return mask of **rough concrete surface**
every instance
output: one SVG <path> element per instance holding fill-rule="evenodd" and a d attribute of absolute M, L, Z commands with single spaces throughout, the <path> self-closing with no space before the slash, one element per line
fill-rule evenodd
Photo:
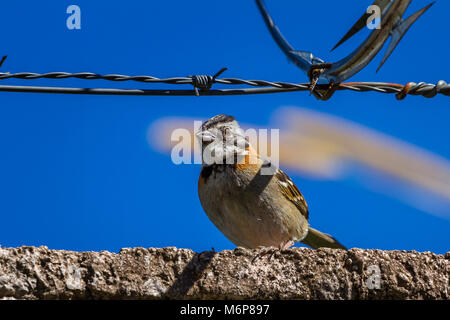
<path fill-rule="evenodd" d="M 240 248 L 230 251 L 196 253 L 188 249 L 166 248 L 125 248 L 118 253 L 102 252 L 82 252 L 51 250 L 46 247 L 21 247 L 17 248 L 0 248 L 0 299 L 218 299 L 450 299 L 450 254 L 437 255 L 430 252 L 365 250 L 353 249 L 348 251 L 327 249 L 314 250 L 303 248 L 296 248 L 258 256 L 259 251 Z"/>

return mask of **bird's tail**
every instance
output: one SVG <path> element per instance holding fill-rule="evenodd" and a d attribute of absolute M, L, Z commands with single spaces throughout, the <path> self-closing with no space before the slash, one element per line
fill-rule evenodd
<path fill-rule="evenodd" d="M 339 249 L 343 249 L 347 250 L 347 248 L 345 247 L 330 235 L 323 233 L 317 230 L 310 227 L 307 235 L 301 242 L 315 249 L 322 247 L 325 247 Z"/>

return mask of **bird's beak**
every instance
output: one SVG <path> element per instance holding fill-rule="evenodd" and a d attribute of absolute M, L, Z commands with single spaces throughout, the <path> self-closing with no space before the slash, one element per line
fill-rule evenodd
<path fill-rule="evenodd" d="M 196 136 L 200 141 L 209 143 L 210 142 L 214 141 L 215 137 L 212 133 L 206 130 L 202 131 L 201 130 L 196 133 Z"/>

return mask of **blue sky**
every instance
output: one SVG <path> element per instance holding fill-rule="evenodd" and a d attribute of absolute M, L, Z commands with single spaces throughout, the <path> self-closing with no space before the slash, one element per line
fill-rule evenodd
<path fill-rule="evenodd" d="M 450 159 L 450 101 L 448 97 L 425 98 L 411 96 L 399 102 L 394 96 L 372 93 L 339 92 L 330 101 L 321 102 L 302 92 L 271 95 L 223 97 L 139 97 L 89 96 L 11 93 L 1 92 L 0 97 L 0 240 L 1 246 L 44 245 L 54 249 L 119 251 L 122 247 L 151 247 L 174 246 L 199 250 L 235 248 L 210 222 L 201 208 L 197 194 L 198 166 L 175 166 L 168 156 L 153 150 L 147 142 L 147 130 L 154 121 L 167 116 L 207 118 L 220 113 L 233 114 L 239 121 L 267 127 L 274 110 L 287 105 L 311 109 L 349 120 L 415 145 Z M 102 1 L 11 1 L 2 3 L 0 25 L 0 55 L 9 55 L 1 71 L 17 72 L 86 71 L 98 73 L 146 74 L 161 77 L 212 74 L 224 66 L 230 69 L 221 76 L 293 82 L 307 82 L 303 73 L 287 61 L 270 36 L 253 1 L 131 1 L 124 2 Z M 413 208 L 385 194 L 368 190 L 350 178 L 338 181 L 317 179 L 288 172 L 305 195 L 310 207 L 311 222 L 317 228 L 332 234 L 349 247 L 429 251 L 440 253 L 449 251 L 450 221 Z M 381 70 L 375 74 L 381 55 L 351 80 L 403 83 L 449 81 L 450 65 L 446 63 L 450 45 L 444 34 L 450 2 L 441 0 L 436 3 L 411 29 Z M 369 1 L 321 1 L 321 7 L 310 1 L 266 0 L 267 7 L 283 33 L 295 48 L 309 50 L 330 61 L 336 61 L 356 47 L 367 32 L 359 35 L 334 52 L 328 52 L 369 5 Z M 149 88 L 147 84 L 73 80 L 2 80 L 0 84 L 94 87 Z M 66 25 L 66 7 L 76 3 L 81 9 L 81 30 L 67 30 Z M 414 0 L 407 15 L 425 6 L 429 1 Z"/>

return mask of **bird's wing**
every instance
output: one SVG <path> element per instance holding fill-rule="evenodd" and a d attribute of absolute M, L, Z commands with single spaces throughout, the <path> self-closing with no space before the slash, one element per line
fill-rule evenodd
<path fill-rule="evenodd" d="M 288 58 L 292 62 L 307 74 L 311 66 L 315 63 L 319 62 L 319 63 L 324 61 L 319 58 L 314 56 L 311 52 L 305 51 L 295 51 L 292 47 L 288 42 L 283 36 L 278 28 L 275 24 L 268 12 L 262 0 L 255 0 L 258 7 L 266 25 L 273 38 L 283 52 Z"/>
<path fill-rule="evenodd" d="M 428 5 L 422 9 L 415 13 L 405 20 L 401 20 L 397 26 L 391 31 L 391 41 L 385 54 L 377 70 L 377 73 L 392 53 L 405 34 L 409 29 L 417 20 L 420 16 L 424 14 L 435 2 L 433 2 Z"/>
<path fill-rule="evenodd" d="M 339 42 L 335 45 L 331 51 L 332 51 L 345 42 L 362 29 L 367 26 L 367 22 L 368 18 L 372 15 L 369 13 L 364 13 L 360 18 L 351 28 Z M 383 15 L 386 10 L 388 6 L 392 1 L 393 0 L 375 0 L 373 4 L 371 5 L 375 5 L 379 7 L 382 15 Z"/>
<path fill-rule="evenodd" d="M 289 176 L 280 169 L 277 169 L 275 173 L 276 179 L 277 177 L 277 182 L 283 195 L 297 207 L 302 215 L 307 219 L 309 218 L 308 206 L 303 196 L 299 190 Z"/>

